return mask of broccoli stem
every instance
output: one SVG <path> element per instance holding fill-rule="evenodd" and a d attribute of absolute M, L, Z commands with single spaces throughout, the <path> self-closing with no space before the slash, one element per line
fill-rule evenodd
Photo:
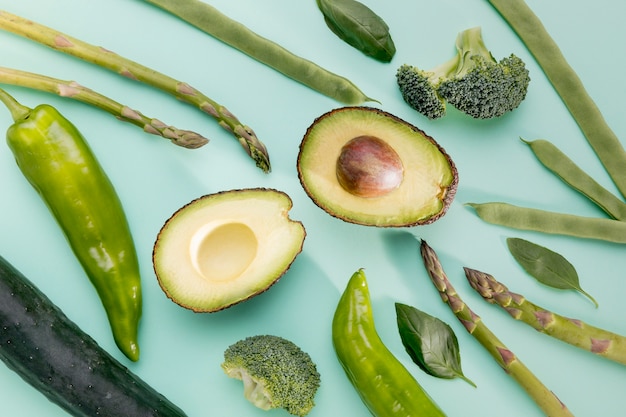
<path fill-rule="evenodd" d="M 582 349 L 622 364 L 626 364 L 626 337 L 614 333 L 585 323 L 579 320 L 567 318 L 534 304 L 521 295 L 510 291 L 506 286 L 489 274 L 468 268 L 464 268 L 466 276 L 471 286 L 488 302 L 500 306 L 515 319 L 524 322 L 540 332 Z"/>
<path fill-rule="evenodd" d="M 512 377 L 528 394 L 544 412 L 547 416 L 556 417 L 573 416 L 567 408 L 517 357 L 512 351 L 508 349 L 484 323 L 479 316 L 472 311 L 464 302 L 449 281 L 435 252 L 426 242 L 422 240 L 420 249 L 422 258 L 426 269 L 434 285 L 439 292 L 442 299 L 450 308 L 469 333 L 484 347 L 506 373 Z"/>
<path fill-rule="evenodd" d="M 585 88 L 582 82 L 540 20 L 524 0 L 488 0 L 520 38 L 539 65 L 564 103 L 611 178 L 623 196 L 626 196 L 626 151 L 613 131 L 608 125 L 596 104 Z"/>
<path fill-rule="evenodd" d="M 109 113 L 119 119 L 133 124 L 142 128 L 145 132 L 160 136 L 179 146 L 191 149 L 199 148 L 207 143 L 208 139 L 193 131 L 179 129 L 165 124 L 157 119 L 147 117 L 138 111 L 117 102 L 106 96 L 85 87 L 73 81 L 66 81 L 42 75 L 4 67 L 0 67 L 0 83 L 14 85 L 52 93 L 60 96 L 74 99 L 96 107 Z"/>
<path fill-rule="evenodd" d="M 270 161 L 265 145 L 259 140 L 252 129 L 244 125 L 227 109 L 188 84 L 151 69 L 103 48 L 82 41 L 48 27 L 12 14 L 0 9 L 0 29 L 25 37 L 56 50 L 81 59 L 166 92 L 183 101 L 195 106 L 218 121 L 220 125 L 234 135 L 259 168 L 266 172 L 270 172 Z"/>
<path fill-rule="evenodd" d="M 477 27 L 473 27 L 460 32 L 459 33 L 455 41 L 455 45 L 457 49 L 458 61 L 457 66 L 457 70 L 454 76 L 459 77 L 465 76 L 470 70 L 474 69 L 474 65 L 465 60 L 470 60 L 472 56 L 481 56 L 488 62 L 497 62 L 484 42 L 482 34 L 482 28 L 478 25 Z"/>

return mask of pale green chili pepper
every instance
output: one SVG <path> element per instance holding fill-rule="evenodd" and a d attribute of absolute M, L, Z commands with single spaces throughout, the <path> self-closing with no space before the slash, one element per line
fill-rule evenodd
<path fill-rule="evenodd" d="M 127 220 L 118 196 L 111 182 L 78 129 L 52 106 L 43 104 L 31 109 L 20 104 L 4 91 L 0 89 L 0 99 L 10 110 L 15 123 L 8 128 L 6 135 L 7 142 L 22 173 L 45 202 L 64 233 L 74 253 L 97 291 L 106 312 L 116 344 L 127 357 L 134 361 L 139 360 L 138 328 L 142 310 L 141 282 L 137 255 Z"/>
<path fill-rule="evenodd" d="M 444 413 L 423 389 L 411 374 L 383 343 L 376 331 L 368 287 L 363 270 L 359 270 L 352 275 L 336 309 L 332 324 L 332 339 L 335 352 L 349 379 L 374 417 L 445 417 Z"/>

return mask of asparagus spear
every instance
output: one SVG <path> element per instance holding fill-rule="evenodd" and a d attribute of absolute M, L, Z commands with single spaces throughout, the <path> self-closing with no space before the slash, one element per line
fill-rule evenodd
<path fill-rule="evenodd" d="M 573 416 L 566 406 L 522 363 L 512 351 L 508 349 L 471 309 L 465 304 L 448 279 L 435 251 L 422 239 L 420 250 L 425 267 L 434 285 L 438 290 L 443 301 L 448 304 L 455 315 L 468 331 L 489 353 L 506 373 L 510 375 L 527 393 L 537 404 L 547 416 L 555 417 L 568 416 Z"/>
<path fill-rule="evenodd" d="M 271 168 L 268 154 L 265 146 L 257 137 L 251 128 L 243 124 L 227 109 L 187 83 L 177 80 L 101 47 L 90 44 L 48 27 L 0 9 L 0 29 L 25 37 L 56 50 L 73 56 L 159 89 L 183 101 L 195 106 L 218 121 L 221 126 L 235 136 L 248 154 L 264 172 L 269 172 Z"/>
<path fill-rule="evenodd" d="M 193 131 L 179 129 L 168 125 L 157 119 L 146 117 L 140 112 L 115 101 L 110 98 L 85 87 L 74 81 L 66 81 L 42 75 L 4 67 L 0 67 L 0 83 L 15 85 L 47 92 L 74 99 L 94 106 L 108 112 L 119 119 L 133 124 L 142 128 L 148 133 L 157 135 L 167 139 L 176 145 L 191 149 L 201 147 L 207 143 L 208 139 Z"/>
<path fill-rule="evenodd" d="M 626 364 L 626 337 L 585 323 L 579 320 L 567 318 L 545 309 L 531 302 L 521 295 L 510 291 L 506 286 L 495 279 L 492 275 L 469 268 L 464 268 L 466 276 L 470 284 L 484 299 L 490 303 L 498 305 L 508 312 L 514 319 L 519 320 L 531 326 L 538 331 L 585 350 L 619 363 Z"/>

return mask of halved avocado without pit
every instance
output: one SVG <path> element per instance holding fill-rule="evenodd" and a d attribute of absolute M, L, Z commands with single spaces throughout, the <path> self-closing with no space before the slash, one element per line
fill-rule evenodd
<path fill-rule="evenodd" d="M 175 212 L 166 222 L 158 234 L 153 250 L 153 265 L 159 284 L 168 297 L 177 304 L 197 312 L 215 312 L 246 300 L 265 291 L 282 277 L 302 250 L 306 233 L 303 224 L 288 217 L 293 202 L 288 195 L 278 190 L 263 188 L 254 188 L 219 192 L 195 199 Z"/>
<path fill-rule="evenodd" d="M 455 195 L 458 184 L 457 168 L 448 154 L 435 140 L 413 125 L 385 111 L 374 108 L 358 106 L 335 109 L 318 117 L 307 130 L 301 143 L 297 163 L 299 179 L 305 191 L 314 203 L 331 215 L 344 221 L 368 226 L 387 227 L 407 227 L 432 223 L 446 213 Z"/>

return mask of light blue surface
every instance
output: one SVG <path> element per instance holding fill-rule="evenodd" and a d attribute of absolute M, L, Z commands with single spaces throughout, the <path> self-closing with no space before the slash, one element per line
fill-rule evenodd
<path fill-rule="evenodd" d="M 463 203 L 499 200 L 541 208 L 598 216 L 601 212 L 542 168 L 518 137 L 549 139 L 610 190 L 614 188 L 569 114 L 526 49 L 486 1 L 364 1 L 388 22 L 398 50 L 391 64 L 380 64 L 339 41 L 326 27 L 314 1 L 268 0 L 211 1 L 222 11 L 296 53 L 352 80 L 367 94 L 381 101 L 380 107 L 418 126 L 439 141 L 457 163 L 461 180 L 457 196 L 448 214 L 432 225 L 400 230 L 383 230 L 347 224 L 329 216 L 312 203 L 298 183 L 295 165 L 300 139 L 315 117 L 342 105 L 302 86 L 140 0 L 0 0 L 1 9 L 41 22 L 80 39 L 94 43 L 191 84 L 225 106 L 256 131 L 269 150 L 274 170 L 268 176 L 257 169 L 235 140 L 204 115 L 166 95 L 11 34 L 0 32 L 0 65 L 74 80 L 174 126 L 200 131 L 213 139 L 205 148 L 192 151 L 179 148 L 85 105 L 39 92 L 13 87 L 5 88 L 24 104 L 52 103 L 83 132 L 112 179 L 126 209 L 140 257 L 145 301 L 140 340 L 142 351 L 140 362 L 131 364 L 116 350 L 98 299 L 44 205 L 19 172 L 7 147 L 0 149 L 0 254 L 15 265 L 106 349 L 192 416 L 287 416 L 286 411 L 258 411 L 243 399 L 241 382 L 226 378 L 220 368 L 224 348 L 240 338 L 267 332 L 289 338 L 309 352 L 318 365 L 323 379 L 311 417 L 369 416 L 337 362 L 330 341 L 330 324 L 336 303 L 351 273 L 365 267 L 380 336 L 449 416 L 531 417 L 543 414 L 460 325 L 429 282 L 418 254 L 418 238 L 423 238 L 435 249 L 458 292 L 512 351 L 579 417 L 618 416 L 626 409 L 626 368 L 536 333 L 480 299 L 465 282 L 462 266 L 484 270 L 540 305 L 626 335 L 623 294 L 626 289 L 624 246 L 503 229 L 483 223 Z M 177 208 L 204 194 L 245 187 L 273 187 L 289 193 L 295 203 L 290 216 L 303 222 L 308 232 L 303 252 L 280 282 L 264 294 L 236 307 L 212 315 L 191 313 L 168 300 L 158 286 L 151 265 L 151 247 L 162 224 Z M 453 55 L 456 32 L 482 25 L 485 41 L 497 58 L 514 52 L 526 61 L 532 79 L 528 95 L 518 110 L 494 121 L 476 121 L 451 110 L 446 118 L 430 122 L 403 103 L 395 84 L 395 70 L 403 62 L 430 68 Z M 528 0 L 555 39 L 619 137 L 626 134 L 623 102 L 626 86 L 622 81 L 626 3 L 610 0 L 591 2 Z M 397 332 L 393 302 L 411 304 L 449 323 L 458 335 L 465 374 L 477 384 L 477 389 L 462 381 L 439 380 L 422 373 L 407 357 Z M 578 293 L 553 291 L 536 283 L 523 272 L 506 250 L 505 237 L 521 236 L 561 253 L 577 267 L 583 287 L 600 303 L 599 309 Z M 4 416 L 26 417 L 67 415 L 6 368 L 0 365 L 0 408 Z M 12 124 L 8 112 L 0 111 L 0 127 Z"/>

